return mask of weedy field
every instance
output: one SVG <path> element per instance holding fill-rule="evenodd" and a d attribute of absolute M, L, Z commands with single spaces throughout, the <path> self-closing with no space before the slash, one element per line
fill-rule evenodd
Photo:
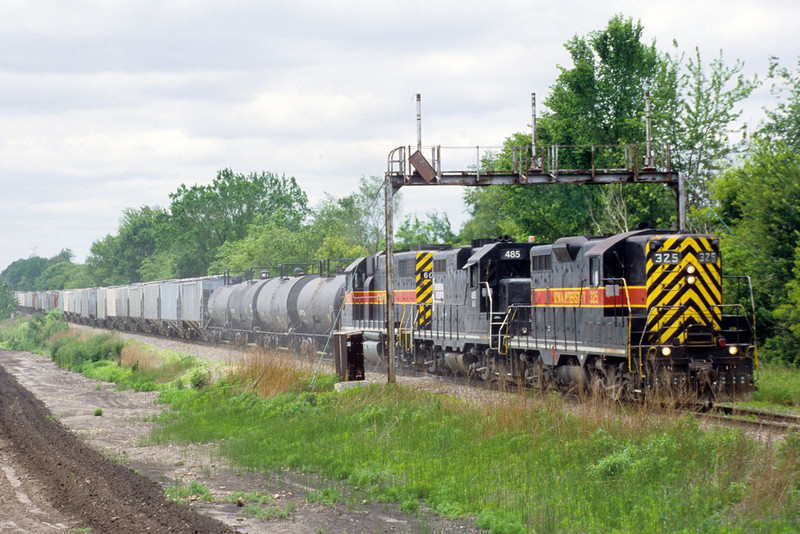
<path fill-rule="evenodd" d="M 580 404 L 567 403 L 558 395 L 493 395 L 486 402 L 472 403 L 411 388 L 378 384 L 340 394 L 332 393 L 333 376 L 315 377 L 276 354 L 253 355 L 230 376 L 201 390 L 165 390 L 160 399 L 169 405 L 154 439 L 220 443 L 220 452 L 242 466 L 265 471 L 286 468 L 320 472 L 330 478 L 329 500 L 368 499 L 401 503 L 410 512 L 424 506 L 446 516 L 474 516 L 478 525 L 494 532 L 613 531 L 750 531 L 755 529 L 796 531 L 800 526 L 796 511 L 800 498 L 800 437 L 794 436 L 783 442 L 760 440 L 735 429 L 703 429 L 692 417 L 655 413 L 642 407 L 618 407 L 594 398 Z"/>
<path fill-rule="evenodd" d="M 332 391 L 336 377 L 314 373 L 313 365 L 301 365 L 281 354 L 253 353 L 217 370 L 189 356 L 162 353 L 143 346 L 125 345 L 117 352 L 114 338 L 61 341 L 75 335 L 58 333 L 48 349 L 56 360 L 55 346 L 83 345 L 85 350 L 70 349 L 66 366 L 119 383 L 121 387 L 157 389 L 166 408 L 151 439 L 157 442 L 211 442 L 231 463 L 260 471 L 288 469 L 318 472 L 329 479 L 328 487 L 306 498 L 324 503 L 376 501 L 397 502 L 407 511 L 432 510 L 445 516 L 473 516 L 477 525 L 493 532 L 682 531 L 736 532 L 800 530 L 800 436 L 792 435 L 784 440 L 727 428 L 704 428 L 690 416 L 653 411 L 641 406 L 618 406 L 596 397 L 580 403 L 567 402 L 559 394 L 488 394 L 478 402 L 409 387 L 377 384 L 339 394 Z M 797 404 L 797 369 L 766 366 L 761 373 L 761 403 Z M 19 341 L 25 328 L 42 338 L 47 318 L 37 327 L 9 326 L 0 337 L 6 344 L 6 332 L 16 332 L 11 338 Z"/>

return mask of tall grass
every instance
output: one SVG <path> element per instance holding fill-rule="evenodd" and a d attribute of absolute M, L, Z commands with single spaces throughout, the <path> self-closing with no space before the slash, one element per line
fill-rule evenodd
<path fill-rule="evenodd" d="M 88 377 L 116 383 L 120 389 L 133 389 L 139 391 L 151 391 L 170 387 L 181 388 L 188 384 L 198 385 L 207 383 L 208 368 L 200 360 L 191 355 L 171 353 L 167 351 L 160 352 L 142 344 L 122 341 L 116 334 L 108 333 L 97 335 L 85 330 L 69 328 L 58 309 L 43 315 L 37 314 L 4 323 L 0 335 L 0 344 L 6 348 L 48 354 L 57 365 L 83 374 Z"/>
<path fill-rule="evenodd" d="M 157 356 L 156 352 L 151 348 L 139 343 L 128 342 L 123 346 L 120 356 L 120 365 L 138 369 L 144 371 L 149 371 L 157 369 L 163 365 L 163 360 Z"/>
<path fill-rule="evenodd" d="M 787 406 L 800 406 L 800 367 L 783 363 L 779 361 L 761 363 L 759 370 L 758 391 L 754 392 L 752 399 L 757 402 L 767 402 Z"/>
<path fill-rule="evenodd" d="M 6 321 L 0 331 L 0 346 L 10 350 L 33 352 L 43 354 L 47 352 L 49 339 L 56 333 L 67 329 L 67 325 L 60 310 L 51 310 L 44 315 L 40 314 L 21 317 L 13 321 Z"/>
<path fill-rule="evenodd" d="M 358 487 L 368 499 L 399 502 L 411 511 L 418 502 L 449 516 L 476 515 L 478 525 L 497 532 L 743 530 L 780 528 L 799 529 L 800 520 L 795 512 L 800 500 L 797 484 L 800 473 L 792 446 L 781 450 L 761 445 L 737 430 L 704 431 L 693 419 L 660 414 L 637 408 L 611 409 L 599 402 L 566 406 L 559 396 L 497 396 L 494 401 L 478 405 L 397 386 L 377 385 L 336 395 L 323 389 L 309 390 L 307 377 L 272 397 L 262 397 L 252 389 L 252 381 L 234 377 L 202 391 L 167 391 L 160 396 L 176 410 L 165 415 L 154 440 L 220 441 L 221 451 L 240 465 L 266 471 L 288 467 L 306 471 L 315 471 Z M 779 471 L 783 473 L 783 482 L 765 483 Z M 772 511 L 765 516 L 762 503 L 771 503 Z"/>
<path fill-rule="evenodd" d="M 111 333 L 87 337 L 83 334 L 69 334 L 56 337 L 50 344 L 50 356 L 58 366 L 79 372 L 85 363 L 91 363 L 103 361 L 119 361 L 124 344 L 116 335 Z"/>
<path fill-rule="evenodd" d="M 306 360 L 299 360 L 284 351 L 266 351 L 259 349 L 254 349 L 242 355 L 238 354 L 227 362 L 233 368 L 235 374 L 244 386 L 256 391 L 260 396 L 271 397 L 298 388 L 301 382 L 305 381 L 307 377 L 313 370 L 313 363 Z"/>
<path fill-rule="evenodd" d="M 200 382 L 195 376 L 207 376 L 208 370 L 196 357 L 185 354 L 176 354 L 165 351 L 158 351 L 143 344 L 128 342 L 123 347 L 119 357 L 119 361 L 107 360 L 86 363 L 81 366 L 80 370 L 85 376 L 115 383 L 119 389 L 132 389 L 136 391 L 154 391 L 172 388 L 179 389 L 191 384 Z"/>

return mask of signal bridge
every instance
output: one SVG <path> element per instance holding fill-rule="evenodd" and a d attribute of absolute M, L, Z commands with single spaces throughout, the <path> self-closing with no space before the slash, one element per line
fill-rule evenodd
<path fill-rule="evenodd" d="M 417 147 L 403 146 L 394 149 L 388 154 L 385 178 L 385 229 L 387 259 L 394 256 L 392 196 L 402 187 L 446 185 L 467 186 L 559 184 L 666 183 L 676 192 L 678 229 L 685 229 L 685 189 L 682 173 L 672 171 L 669 145 L 654 145 L 651 141 L 650 106 L 649 94 L 646 94 L 646 141 L 645 145 L 591 145 L 579 146 L 553 145 L 545 147 L 538 147 L 536 133 L 536 96 L 531 94 L 532 145 L 511 147 L 511 160 L 498 165 L 500 153 L 507 159 L 507 154 L 503 147 L 475 147 L 464 148 L 435 146 L 422 148 L 421 99 L 417 93 Z M 395 382 L 394 353 L 396 320 L 394 306 L 388 305 L 387 310 L 386 352 L 389 382 Z M 386 276 L 387 302 L 394 302 L 394 267 L 392 261 L 387 261 Z"/>
<path fill-rule="evenodd" d="M 518 146 L 511 147 L 510 169 L 507 161 L 501 169 L 496 163 L 503 147 L 451 147 L 433 146 L 413 150 L 411 146 L 402 146 L 390 151 L 387 160 L 387 175 L 393 187 L 421 185 L 447 185 L 470 186 L 547 184 L 667 183 L 676 188 L 679 182 L 678 173 L 672 171 L 669 145 L 662 145 L 643 147 L 637 144 L 625 145 L 589 145 L 577 146 L 555 145 L 544 147 Z"/>

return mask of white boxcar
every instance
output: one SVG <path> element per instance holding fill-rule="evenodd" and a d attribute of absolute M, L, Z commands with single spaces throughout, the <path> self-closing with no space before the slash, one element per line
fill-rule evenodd
<path fill-rule="evenodd" d="M 160 283 L 160 314 L 161 320 L 169 322 L 180 321 L 180 289 L 181 281 L 177 280 L 168 280 Z"/>
<path fill-rule="evenodd" d="M 118 319 L 126 320 L 129 316 L 128 288 L 128 286 L 118 286 L 116 293 L 116 310 Z"/>
<path fill-rule="evenodd" d="M 107 318 L 112 319 L 117 319 L 117 287 L 110 287 L 106 289 L 106 312 Z"/>
<path fill-rule="evenodd" d="M 143 318 L 147 323 L 157 325 L 160 323 L 161 318 L 159 301 L 160 303 L 160 284 L 157 282 L 143 284 Z"/>
<path fill-rule="evenodd" d="M 88 310 L 89 306 L 88 301 L 88 290 L 83 288 L 74 290 L 75 299 L 73 313 L 81 317 L 88 317 Z"/>
<path fill-rule="evenodd" d="M 56 290 L 47 292 L 47 311 L 55 309 L 59 307 L 59 296 L 60 292 Z"/>
<path fill-rule="evenodd" d="M 70 314 L 74 313 L 75 290 L 69 290 L 64 292 L 62 296 L 63 304 L 62 311 L 66 314 Z"/>
<path fill-rule="evenodd" d="M 208 299 L 214 290 L 224 285 L 224 281 L 222 277 L 206 277 L 202 278 L 183 280 L 180 289 L 180 306 L 181 320 L 188 326 L 193 329 L 199 330 L 204 327 L 208 317 L 207 308 Z"/>
<path fill-rule="evenodd" d="M 100 321 L 105 321 L 107 318 L 107 296 L 108 288 L 97 288 L 97 319 Z"/>
<path fill-rule="evenodd" d="M 90 288 L 85 290 L 86 292 L 86 301 L 87 307 L 83 311 L 83 317 L 89 319 L 93 319 L 97 317 L 97 310 L 98 302 L 97 288 Z"/>
<path fill-rule="evenodd" d="M 133 319 L 140 321 L 143 315 L 143 295 L 142 286 L 138 284 L 128 286 L 128 299 L 129 303 L 128 316 Z"/>

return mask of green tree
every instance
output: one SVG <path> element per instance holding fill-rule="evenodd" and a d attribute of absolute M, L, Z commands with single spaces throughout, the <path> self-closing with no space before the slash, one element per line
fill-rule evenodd
<path fill-rule="evenodd" d="M 162 208 L 146 206 L 138 209 L 129 208 L 125 209 L 121 218 L 117 235 L 109 235 L 93 243 L 86 263 L 93 275 L 96 285 L 110 285 L 136 283 L 145 280 L 141 273 L 143 263 L 160 251 L 171 246 L 168 236 L 170 225 L 169 213 Z M 172 277 L 173 273 L 164 272 L 166 278 Z"/>
<path fill-rule="evenodd" d="M 546 186 L 497 186 L 468 190 L 465 195 L 465 202 L 471 212 L 471 216 L 460 233 L 459 240 L 463 242 L 475 239 L 508 235 L 522 241 L 527 240 L 528 236 L 534 236 L 538 242 L 549 242 L 566 235 L 593 234 L 592 214 L 598 207 L 593 187 L 573 185 L 548 185 Z"/>
<path fill-rule="evenodd" d="M 360 217 L 354 229 L 354 235 L 363 243 L 366 254 L 374 254 L 385 248 L 385 207 L 384 178 L 377 176 L 361 177 L 358 192 L 354 195 L 356 209 L 359 211 Z M 393 195 L 393 214 L 397 215 L 403 194 L 398 192 Z"/>
<path fill-rule="evenodd" d="M 800 150 L 800 57 L 797 61 L 797 69 L 793 71 L 785 67 L 781 67 L 777 58 L 773 57 L 770 62 L 768 78 L 772 81 L 771 92 L 778 100 L 775 108 L 767 111 L 768 120 L 758 132 L 761 137 L 774 143 L 781 143 L 796 150 Z"/>
<path fill-rule="evenodd" d="M 9 283 L 4 279 L 0 277 L 0 319 L 4 319 L 9 317 L 13 311 L 15 311 L 18 303 L 14 295 L 14 290 L 10 283 Z"/>
<path fill-rule="evenodd" d="M 740 103 L 747 98 L 758 85 L 757 79 L 746 79 L 742 73 L 744 65 L 740 60 L 729 66 L 725 64 L 722 52 L 705 67 L 699 49 L 695 49 L 694 57 L 690 58 L 681 77 L 681 91 L 679 111 L 666 137 L 672 147 L 674 168 L 684 173 L 687 186 L 687 204 L 691 214 L 690 223 L 695 229 L 710 231 L 707 222 L 711 216 L 708 209 L 711 205 L 711 189 L 714 179 L 731 155 L 743 147 L 743 143 L 732 143 L 730 139 L 730 127 L 741 115 Z"/>
<path fill-rule="evenodd" d="M 757 132 L 743 161 L 718 178 L 713 189 L 718 205 L 718 214 L 731 231 L 721 234 L 728 271 L 750 274 L 753 281 L 760 335 L 767 354 L 787 361 L 800 363 L 797 346 L 800 339 L 800 315 L 797 311 L 800 300 L 800 248 L 800 154 L 800 68 L 793 72 L 778 66 L 774 59 L 768 76 L 773 80 L 773 94 L 779 99 L 774 108 L 767 110 L 767 120 Z"/>
<path fill-rule="evenodd" d="M 761 338 L 776 338 L 767 346 L 775 347 L 779 356 L 793 361 L 797 356 L 788 354 L 775 343 L 792 326 L 786 323 L 790 315 L 777 316 L 776 311 L 790 302 L 789 296 L 795 276 L 796 253 L 800 243 L 800 156 L 798 152 L 781 144 L 775 144 L 765 141 L 756 141 L 741 166 L 728 170 L 717 179 L 714 191 L 719 204 L 719 214 L 732 230 L 731 234 L 721 234 L 721 240 L 727 273 L 747 273 L 752 277 L 760 326 L 759 331 Z"/>
<path fill-rule="evenodd" d="M 440 212 L 427 213 L 425 220 L 420 221 L 416 215 L 406 217 L 404 221 L 400 226 L 397 232 L 397 249 L 407 249 L 414 245 L 435 244 L 447 244 L 454 245 L 457 241 L 457 237 L 452 230 L 450 221 L 446 213 Z"/>
<path fill-rule="evenodd" d="M 561 72 L 544 103 L 549 109 L 537 123 L 537 142 L 539 146 L 560 145 L 558 165 L 562 169 L 581 169 L 624 166 L 624 151 L 608 148 L 593 151 L 585 145 L 617 145 L 641 142 L 645 137 L 645 92 L 651 88 L 653 104 L 653 123 L 670 116 L 678 106 L 678 66 L 668 55 L 660 53 L 654 43 L 643 43 L 641 23 L 615 15 L 605 28 L 583 37 L 575 36 L 565 45 L 573 62 L 571 68 L 559 67 Z M 498 231 L 520 238 L 534 234 L 541 240 L 549 240 L 569 234 L 624 231 L 641 222 L 667 226 L 674 219 L 675 196 L 668 187 L 657 184 L 628 184 L 624 186 L 570 186 L 560 185 L 490 188 L 466 192 L 465 201 L 471 209 L 473 220 L 467 223 L 462 238 L 476 237 L 478 229 Z M 529 135 L 515 134 L 506 140 L 504 151 L 483 165 L 510 169 L 511 146 L 530 145 Z"/>
<path fill-rule="evenodd" d="M 545 131 L 552 141 L 564 145 L 640 143 L 644 138 L 645 92 L 654 86 L 660 89 L 652 95 L 655 109 L 674 109 L 677 96 L 677 83 L 676 66 L 669 56 L 659 52 L 654 41 L 648 45 L 642 42 L 643 29 L 640 23 L 617 15 L 612 18 L 605 29 L 593 32 L 586 37 L 574 37 L 565 44 L 574 65 L 570 68 L 559 67 L 561 73 L 544 104 L 552 111 L 547 116 Z M 588 161 L 572 161 L 578 168 L 588 168 Z"/>
<path fill-rule="evenodd" d="M 89 255 L 86 260 L 86 264 L 92 274 L 92 277 L 96 285 L 104 286 L 108 286 L 124 284 L 130 282 L 123 278 L 116 265 L 116 261 L 121 255 L 121 245 L 118 237 L 108 233 L 104 238 L 94 241 L 91 246 Z"/>
<path fill-rule="evenodd" d="M 228 241 L 219 246 L 217 250 L 218 257 L 210 266 L 208 270 L 210 274 L 222 273 L 228 270 L 244 270 L 254 267 L 265 267 L 272 268 L 282 263 L 303 263 L 317 259 L 314 255 L 317 243 L 310 243 L 308 228 L 302 225 L 289 228 L 274 218 L 267 215 L 259 215 L 251 226 L 244 238 L 234 241 Z"/>
<path fill-rule="evenodd" d="M 141 281 L 148 281 L 165 280 L 177 277 L 177 256 L 174 251 L 167 249 L 165 250 L 159 250 L 147 257 L 142 259 L 138 271 Z"/>
<path fill-rule="evenodd" d="M 36 280 L 35 285 L 37 290 L 50 290 L 65 289 L 89 287 L 95 285 L 88 268 L 84 265 L 80 264 L 76 264 L 66 260 L 52 263 Z"/>
<path fill-rule="evenodd" d="M 377 252 L 383 246 L 384 200 L 382 179 L 378 177 L 361 178 L 358 192 L 339 198 L 327 195 L 316 209 L 309 210 L 310 216 L 304 221 L 300 221 L 265 215 L 256 218 L 248 228 L 244 238 L 227 242 L 217 249 L 217 257 L 210 267 L 209 272 L 222 272 L 229 269 L 239 270 L 254 267 L 272 267 L 281 263 L 304 262 L 327 258 L 353 258 Z M 399 201 L 399 195 L 395 195 L 395 206 Z"/>
<path fill-rule="evenodd" d="M 358 193 L 354 193 L 340 198 L 327 195 L 313 213 L 310 234 L 318 245 L 313 257 L 322 258 L 354 258 L 364 256 L 369 245 L 365 240 L 365 234 L 369 235 L 362 226 L 364 220 L 362 210 L 365 203 Z"/>
<path fill-rule="evenodd" d="M 307 197 L 294 179 L 266 172 L 245 174 L 235 174 L 229 169 L 220 170 L 210 185 L 180 186 L 176 192 L 170 195 L 171 233 L 176 253 L 176 266 L 178 276 L 194 276 L 206 274 L 211 263 L 218 255 L 217 249 L 226 243 L 244 238 L 254 221 L 270 219 L 278 226 L 289 229 L 298 227 L 308 214 Z"/>
<path fill-rule="evenodd" d="M 58 254 L 50 258 L 42 258 L 37 256 L 33 256 L 29 258 L 16 260 L 9 265 L 0 275 L 3 278 L 17 291 L 30 291 L 42 289 L 48 289 L 37 285 L 37 281 L 46 270 L 52 265 L 63 262 L 70 262 L 73 255 L 72 251 L 68 249 L 64 249 Z"/>

